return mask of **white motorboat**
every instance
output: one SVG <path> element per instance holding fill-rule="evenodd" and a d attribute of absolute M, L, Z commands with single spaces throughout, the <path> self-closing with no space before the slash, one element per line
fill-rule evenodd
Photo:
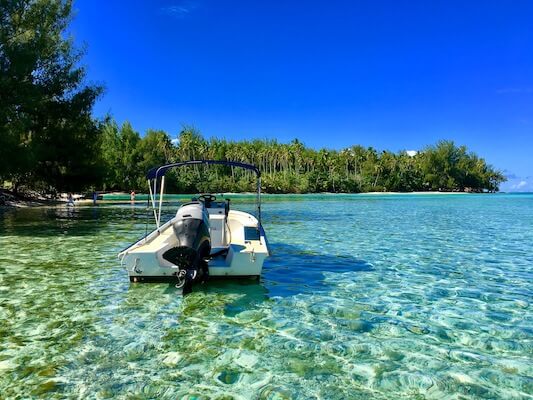
<path fill-rule="evenodd" d="M 149 201 L 155 218 L 156 229 L 119 253 L 119 257 L 127 269 L 131 282 L 149 282 L 174 281 L 179 286 L 183 286 L 184 293 L 190 292 L 193 283 L 204 281 L 209 277 L 260 277 L 264 261 L 269 254 L 268 244 L 264 230 L 261 224 L 261 174 L 257 167 L 239 162 L 211 160 L 194 160 L 164 165 L 150 170 L 147 175 L 150 197 Z M 199 165 L 222 165 L 244 168 L 255 172 L 257 177 L 257 193 L 256 202 L 257 216 L 241 211 L 231 209 L 229 199 L 220 200 L 211 194 L 203 194 L 180 206 L 175 216 L 165 223 L 161 225 L 161 215 L 164 193 L 165 173 L 172 168 Z"/>

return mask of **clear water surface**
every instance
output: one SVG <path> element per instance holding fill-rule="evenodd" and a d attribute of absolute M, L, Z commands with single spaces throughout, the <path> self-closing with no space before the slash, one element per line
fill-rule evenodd
<path fill-rule="evenodd" d="M 274 253 L 265 265 L 262 281 L 214 282 L 201 286 L 185 298 L 170 284 L 130 284 L 115 254 L 145 233 L 145 205 L 114 204 L 91 207 L 0 210 L 0 398 L 83 398 L 288 399 L 426 398 L 431 399 L 508 399 L 533 398 L 533 315 L 532 311 L 533 219 L 533 195 L 333 195 L 269 196 L 264 205 L 264 225 Z M 232 206 L 253 211 L 252 198 L 239 197 Z M 164 205 L 167 218 L 175 212 L 176 203 Z"/>

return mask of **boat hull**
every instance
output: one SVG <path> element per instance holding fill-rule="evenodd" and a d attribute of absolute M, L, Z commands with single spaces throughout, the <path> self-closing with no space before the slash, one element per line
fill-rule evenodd
<path fill-rule="evenodd" d="M 244 251 L 237 246 L 231 246 L 226 257 L 217 257 L 208 261 L 209 277 L 259 277 L 262 272 L 263 264 L 268 254 L 248 251 Z M 123 258 L 122 262 L 128 273 L 132 282 L 143 282 L 154 281 L 158 279 L 164 280 L 175 280 L 178 269 L 171 265 L 162 265 L 157 253 L 137 253 L 129 253 Z"/>
<path fill-rule="evenodd" d="M 250 214 L 239 211 L 231 210 L 229 214 L 227 228 L 229 232 L 227 237 L 231 238 L 225 246 L 213 248 L 211 252 L 212 256 L 208 261 L 209 278 L 230 278 L 257 277 L 261 275 L 264 262 L 269 255 L 268 245 L 264 230 L 259 224 L 256 218 Z M 179 268 L 163 257 L 164 253 L 177 244 L 172 227 L 175 217 L 161 227 L 121 252 L 119 256 L 123 265 L 127 270 L 131 282 L 153 282 L 176 281 Z M 251 235 L 249 232 L 256 233 Z"/>

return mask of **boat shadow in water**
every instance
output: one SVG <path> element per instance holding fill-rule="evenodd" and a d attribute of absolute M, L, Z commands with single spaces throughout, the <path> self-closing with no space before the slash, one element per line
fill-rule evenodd
<path fill-rule="evenodd" d="M 236 295 L 237 299 L 232 301 L 225 306 L 225 314 L 230 316 L 251 308 L 273 297 L 286 297 L 301 294 L 312 294 L 331 291 L 332 283 L 326 281 L 324 273 L 346 273 L 357 274 L 373 271 L 373 266 L 367 262 L 350 256 L 337 256 L 315 253 L 293 245 L 271 243 L 272 254 L 265 262 L 260 280 L 243 278 L 211 279 L 207 283 L 193 285 L 192 293 L 201 292 L 207 294 L 219 294 Z M 170 283 L 164 293 L 181 293 L 181 289 L 175 288 L 175 283 Z"/>
<path fill-rule="evenodd" d="M 310 294 L 331 290 L 331 283 L 325 282 L 324 273 L 351 273 L 355 274 L 373 271 L 373 266 L 367 262 L 350 256 L 337 256 L 310 252 L 298 246 L 280 243 L 271 243 L 272 256 L 265 261 L 261 282 L 268 291 L 269 296 L 278 296 L 285 297 L 303 293 Z"/>
<path fill-rule="evenodd" d="M 258 304 L 272 297 L 286 297 L 301 294 L 313 294 L 319 292 L 329 292 L 332 288 L 332 283 L 325 281 L 325 273 L 339 273 L 358 274 L 373 271 L 373 266 L 367 262 L 351 256 L 336 256 L 311 252 L 300 247 L 292 245 L 271 243 L 272 254 L 265 262 L 260 280 L 242 279 L 217 280 L 213 279 L 204 284 L 197 284 L 193 286 L 193 292 L 237 294 L 239 298 L 235 301 L 227 305 L 227 312 L 231 314 L 247 309 L 254 304 Z M 170 285 L 168 291 L 175 291 L 174 285 Z"/>

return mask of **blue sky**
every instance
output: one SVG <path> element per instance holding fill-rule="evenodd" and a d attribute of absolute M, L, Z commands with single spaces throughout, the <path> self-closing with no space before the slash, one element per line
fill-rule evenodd
<path fill-rule="evenodd" d="M 73 4 L 77 14 L 70 29 L 77 44 L 86 46 L 87 53 L 84 59 L 90 81 L 105 84 L 106 92 L 95 107 L 97 117 L 109 113 L 120 122 L 129 120 L 140 133 L 149 128 L 164 129 L 174 137 L 184 125 L 194 125 L 207 137 L 216 136 L 230 139 L 271 138 L 286 142 L 296 137 L 311 147 L 342 148 L 356 143 L 390 151 L 420 149 L 441 139 L 452 139 L 478 153 L 511 177 L 501 190 L 533 190 L 533 1 L 291 1 L 117 1 L 78 0 Z"/>

